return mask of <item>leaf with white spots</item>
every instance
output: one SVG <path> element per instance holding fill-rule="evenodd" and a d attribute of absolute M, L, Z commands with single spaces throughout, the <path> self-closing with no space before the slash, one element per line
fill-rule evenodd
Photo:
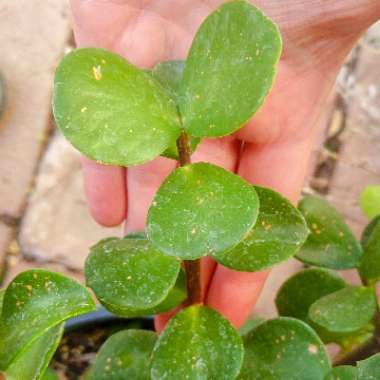
<path fill-rule="evenodd" d="M 310 306 L 319 299 L 327 295 L 346 287 L 347 285 L 343 279 L 335 273 L 329 270 L 321 268 L 311 268 L 298 272 L 286 280 L 278 291 L 275 301 L 279 315 L 289 317 L 300 319 L 309 324 L 310 320 L 308 315 Z"/>
<path fill-rule="evenodd" d="M 359 271 L 362 278 L 363 279 L 370 284 L 374 284 L 380 280 L 380 216 L 372 220 L 364 231 L 362 239 L 362 245 L 364 251 L 361 264 L 360 263 Z"/>
<path fill-rule="evenodd" d="M 214 310 L 203 306 L 196 305 L 184 309 L 171 319 L 165 329 L 159 337 L 154 349 L 152 359 L 151 376 L 153 380 L 175 380 L 179 379 L 206 380 L 234 380 L 238 374 L 242 364 L 244 352 L 241 338 L 232 325 Z"/>
<path fill-rule="evenodd" d="M 352 366 L 345 365 L 343 366 L 339 366 L 332 369 L 330 373 L 326 376 L 324 380 L 358 380 L 358 375 L 357 368 Z"/>
<path fill-rule="evenodd" d="M 380 353 L 379 353 L 375 355 L 374 355 L 367 359 L 366 360 L 360 361 L 357 363 L 358 373 L 358 380 L 378 380 L 380 377 Z"/>
<path fill-rule="evenodd" d="M 63 323 L 53 327 L 46 332 L 23 350 L 12 362 L 10 366 L 5 371 L 7 380 L 37 380 L 44 379 L 43 375 L 60 342 L 63 332 Z"/>
<path fill-rule="evenodd" d="M 257 8 L 245 1 L 231 1 L 221 6 L 208 17 L 201 26 L 194 39 L 186 62 L 180 94 L 180 111 L 184 127 L 194 137 L 212 137 L 228 135 L 242 127 L 245 122 L 249 120 L 262 104 L 274 81 L 276 66 L 281 54 L 281 39 L 277 26 Z"/>
<path fill-rule="evenodd" d="M 310 230 L 310 235 L 296 257 L 303 262 L 309 264 L 334 269 L 344 269 L 355 268 L 359 266 L 362 255 L 362 251 L 358 242 L 342 218 L 334 208 L 326 201 L 318 197 L 311 196 L 307 196 L 300 201 L 299 208 L 306 220 Z"/>
<path fill-rule="evenodd" d="M 159 252 L 146 239 L 134 238 L 121 239 L 115 238 L 109 238 L 101 241 L 92 248 L 85 264 L 85 273 L 87 285 L 93 290 L 101 303 L 108 309 L 115 314 L 127 317 L 150 314 L 152 310 L 161 311 L 167 307 L 173 308 L 183 301 L 185 297 L 184 288 L 184 279 L 180 277 L 179 288 L 174 288 L 180 272 L 180 261 L 174 257 L 170 257 Z M 166 301 L 164 308 L 160 304 Z M 173 295 L 175 299 L 174 305 L 172 301 Z M 174 293 L 170 295 L 172 289 Z"/>
<path fill-rule="evenodd" d="M 299 320 L 281 317 L 262 323 L 250 333 L 244 337 L 245 354 L 243 367 L 238 379 L 243 380 L 320 380 L 330 371 L 330 365 L 328 355 L 324 346 L 317 334 L 306 324 Z"/>
<path fill-rule="evenodd" d="M 129 166 L 136 165 L 152 160 L 168 148 L 176 139 L 180 132 L 180 121 L 176 105 L 167 92 L 151 75 L 137 68 L 118 55 L 101 49 L 87 48 L 75 50 L 64 57 L 56 71 L 54 84 L 53 105 L 53 113 L 58 126 L 66 138 L 79 150 L 90 158 L 106 164 Z"/>
<path fill-rule="evenodd" d="M 377 305 L 377 300 L 373 289 L 362 287 L 347 287 L 342 289 L 321 298 L 311 305 L 309 311 L 309 318 L 315 323 L 330 332 L 337 333 L 349 333 L 357 331 L 363 328 L 370 323 L 376 313 Z"/>
<path fill-rule="evenodd" d="M 159 189 L 148 212 L 147 233 L 149 239 L 156 248 L 166 254 L 189 260 L 196 259 L 203 256 L 228 249 L 240 242 L 248 233 L 256 221 L 259 207 L 259 201 L 254 187 L 238 176 L 214 165 L 203 163 L 196 163 L 178 168 L 169 175 Z"/>
<path fill-rule="evenodd" d="M 40 269 L 33 269 L 21 273 L 15 277 L 6 289 L 3 301 L 3 306 L 0 323 L 0 370 L 6 369 L 19 353 L 30 344 L 43 335 L 46 331 L 71 317 L 95 310 L 95 305 L 88 291 L 79 283 L 60 274 Z"/>
<path fill-rule="evenodd" d="M 97 354 L 96 359 L 86 380 L 150 380 L 150 358 L 157 336 L 154 332 L 141 330 L 128 330 L 115 333 L 104 343 Z"/>
<path fill-rule="evenodd" d="M 212 255 L 214 259 L 225 266 L 235 270 L 246 271 L 259 271 L 269 268 L 286 260 L 295 255 L 305 241 L 309 232 L 305 221 L 301 213 L 287 200 L 278 193 L 272 190 L 263 187 L 255 186 L 260 202 L 259 214 L 256 223 L 247 236 L 236 246 L 231 249 Z"/>
<path fill-rule="evenodd" d="M 171 61 L 164 61 L 159 63 L 155 66 L 151 72 L 152 76 L 166 89 L 174 101 L 178 104 L 179 90 L 181 83 L 183 72 L 185 65 L 185 61 L 179 60 L 173 60 Z M 173 141 L 171 145 L 162 153 L 162 156 L 178 160 L 178 151 L 176 141 Z M 190 137 L 191 141 L 191 149 L 193 153 L 200 142 L 200 138 Z"/>

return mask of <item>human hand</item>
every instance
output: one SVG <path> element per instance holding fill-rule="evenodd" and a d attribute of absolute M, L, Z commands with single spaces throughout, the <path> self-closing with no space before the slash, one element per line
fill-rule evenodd
<path fill-rule="evenodd" d="M 219 139 L 204 139 L 192 157 L 193 161 L 207 161 L 236 172 L 250 182 L 273 188 L 295 202 L 301 191 L 311 151 L 318 132 L 318 121 L 341 64 L 359 36 L 380 16 L 380 5 L 374 0 L 333 0 L 326 2 L 315 0 L 258 0 L 253 2 L 279 25 L 283 38 L 283 53 L 278 69 L 278 75 L 273 90 L 256 116 L 242 129 L 232 136 Z M 202 0 L 71 0 L 74 19 L 74 30 L 78 46 L 100 47 L 117 52 L 139 67 L 148 68 L 160 61 L 185 58 L 193 37 L 203 19 L 223 1 Z M 147 164 L 128 169 L 100 165 L 83 158 L 83 163 L 86 193 L 92 215 L 101 224 L 108 226 L 116 225 L 126 219 L 126 232 L 144 230 L 147 210 L 157 189 L 163 180 L 177 166 L 175 161 L 160 157 Z M 203 294 L 205 303 L 219 310 L 237 327 L 244 322 L 257 300 L 269 272 L 253 273 L 236 272 L 221 266 L 207 258 L 202 261 Z M 158 317 L 157 328 L 161 329 L 168 316 Z"/>

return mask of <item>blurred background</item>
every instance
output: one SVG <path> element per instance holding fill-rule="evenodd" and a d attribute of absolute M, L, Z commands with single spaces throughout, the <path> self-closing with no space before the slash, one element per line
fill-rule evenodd
<path fill-rule="evenodd" d="M 73 46 L 73 41 L 68 3 L 63 0 L 19 0 L 15 1 L 0 1 L 0 45 L 2 50 L 0 58 L 0 73 L 2 85 L 0 91 L 0 208 L 0 278 L 3 286 L 18 272 L 33 267 L 43 267 L 64 273 L 82 280 L 82 268 L 89 246 L 103 237 L 121 234 L 121 228 L 105 229 L 93 222 L 88 212 L 83 195 L 81 171 L 77 152 L 56 132 L 51 113 L 51 92 L 55 66 L 64 53 Z M 368 184 L 380 184 L 380 22 L 371 28 L 355 47 L 342 70 L 330 99 L 330 104 L 320 122 L 324 124 L 324 132 L 315 148 L 304 192 L 323 195 L 335 205 L 358 236 L 368 220 L 361 212 L 358 204 L 359 194 Z M 292 261 L 276 268 L 272 273 L 255 312 L 264 316 L 271 316 L 274 312 L 274 305 L 268 299 L 285 279 L 301 265 Z"/>

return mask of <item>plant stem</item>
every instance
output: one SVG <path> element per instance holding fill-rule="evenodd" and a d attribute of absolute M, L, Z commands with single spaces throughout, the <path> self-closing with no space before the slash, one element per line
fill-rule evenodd
<path fill-rule="evenodd" d="M 356 365 L 356 362 L 362 360 L 366 359 L 371 356 L 379 352 L 380 352 L 380 312 L 378 309 L 375 319 L 375 329 L 374 336 L 369 340 L 358 347 L 352 351 L 345 355 L 337 358 L 334 363 L 334 366 L 341 365 Z"/>
<path fill-rule="evenodd" d="M 200 258 L 196 260 L 185 260 L 184 265 L 186 273 L 187 282 L 188 304 L 197 304 L 202 303 L 201 280 L 201 265 Z M 180 166 L 184 166 L 191 163 L 191 147 L 190 136 L 183 130 L 177 141 L 177 147 L 179 156 L 179 160 Z"/>

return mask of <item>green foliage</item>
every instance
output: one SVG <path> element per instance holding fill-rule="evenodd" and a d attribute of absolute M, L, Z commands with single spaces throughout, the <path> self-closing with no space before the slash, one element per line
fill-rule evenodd
<path fill-rule="evenodd" d="M 113 313 L 127 317 L 150 314 L 154 310 L 158 312 L 173 308 L 183 301 L 185 297 L 184 282 L 183 276 L 174 290 L 180 270 L 180 261 L 173 257 L 163 255 L 153 247 L 149 241 L 140 238 L 136 239 L 131 238 L 125 239 L 109 238 L 101 241 L 92 248 L 85 265 L 85 273 L 87 284 L 95 293 L 100 302 Z"/>
<path fill-rule="evenodd" d="M 179 102 L 179 91 L 181 84 L 184 69 L 185 65 L 185 61 L 177 60 L 172 61 L 166 61 L 158 63 L 153 69 L 151 73 L 155 79 L 159 81 L 162 86 L 167 90 L 169 94 L 178 106 Z M 176 141 L 173 141 L 168 148 L 162 154 L 163 156 L 174 159 L 178 160 L 178 150 L 176 145 Z M 193 153 L 200 141 L 200 138 L 191 137 L 191 149 Z"/>
<path fill-rule="evenodd" d="M 156 334 L 150 331 L 138 330 L 121 331 L 111 336 L 102 346 L 98 353 L 94 364 L 86 380 L 150 380 L 150 357 L 157 338 Z"/>
<path fill-rule="evenodd" d="M 308 238 L 300 251 L 297 255 L 298 259 L 308 264 L 334 269 L 344 269 L 355 268 L 359 266 L 362 254 L 361 247 L 342 218 L 332 206 L 326 201 L 320 198 L 312 196 L 307 196 L 299 203 L 299 208 L 306 220 L 311 232 Z"/>
<path fill-rule="evenodd" d="M 180 110 L 184 127 L 192 136 L 199 137 L 209 136 L 213 137 L 227 135 L 242 127 L 245 122 L 258 110 L 272 85 L 275 72 L 275 68 L 281 54 L 281 40 L 277 27 L 257 9 L 245 1 L 233 1 L 223 5 L 210 15 L 201 26 L 196 35 L 190 50 L 185 67 L 180 94 Z"/>
<path fill-rule="evenodd" d="M 198 294 L 201 284 L 194 266 L 184 265 L 183 260 L 194 260 L 208 255 L 225 267 L 244 272 L 262 271 L 295 256 L 306 264 L 333 269 L 358 268 L 364 285 L 371 285 L 380 279 L 380 215 L 374 218 L 364 231 L 360 245 L 337 211 L 325 201 L 316 197 L 305 197 L 297 208 L 275 191 L 250 184 L 235 174 L 208 163 L 186 164 L 173 171 L 160 187 L 148 212 L 146 232 L 131 233 L 123 238 L 107 238 L 92 247 L 85 266 L 86 281 L 102 304 L 114 314 L 127 318 L 170 311 L 183 303 L 183 309 L 171 319 L 160 336 L 148 331 L 130 330 L 117 332 L 104 343 L 86 379 L 91 380 L 181 380 L 361 380 L 380 379 L 380 355 L 358 363 L 358 368 L 345 366 L 332 368 L 323 341 L 340 343 L 344 354 L 359 345 L 374 341 L 375 321 L 379 314 L 374 288 L 348 286 L 336 273 L 324 268 L 306 268 L 288 279 L 280 289 L 276 298 L 276 306 L 281 317 L 268 321 L 258 318 L 251 319 L 238 331 L 216 311 L 202 305 Z M 237 0 L 223 4 L 205 20 L 196 34 L 186 61 L 161 61 L 151 70 L 141 70 L 114 53 L 92 48 L 79 49 L 65 56 L 56 71 L 53 101 L 54 116 L 61 131 L 73 145 L 88 157 L 106 164 L 130 166 L 147 162 L 161 155 L 179 160 L 177 139 L 180 134 L 191 142 L 188 153 L 181 150 L 181 164 L 195 150 L 202 137 L 216 137 L 231 134 L 240 128 L 256 113 L 272 85 L 281 51 L 281 40 L 277 27 L 260 11 L 247 1 Z M 95 305 L 88 291 L 75 281 L 45 270 L 31 270 L 18 275 L 5 290 L 0 290 L 0 371 L 7 380 L 54 380 L 58 377 L 47 367 L 62 335 L 64 321 L 73 316 L 93 310 Z M 371 217 L 380 214 L 379 186 L 369 186 L 360 197 L 363 210 Z"/>
<path fill-rule="evenodd" d="M 245 354 L 243 367 L 239 377 L 240 380 L 320 380 L 330 371 L 330 365 L 326 350 L 323 344 L 315 332 L 305 323 L 295 319 L 281 317 L 263 323 L 244 337 Z"/>
<path fill-rule="evenodd" d="M 247 236 L 237 245 L 231 249 L 220 252 L 216 252 L 212 255 L 214 259 L 225 266 L 235 270 L 246 271 L 258 271 L 269 268 L 295 255 L 307 238 L 308 230 L 304 219 L 301 213 L 287 200 L 275 191 L 261 187 L 255 186 L 260 202 L 260 211 L 256 223 Z"/>
<path fill-rule="evenodd" d="M 375 283 L 380 280 L 380 217 L 377 217 L 368 225 L 363 234 L 362 241 L 364 252 L 361 264 L 359 269 L 362 279 L 367 282 L 371 284 Z"/>
<path fill-rule="evenodd" d="M 61 339 L 63 331 L 63 325 L 62 323 L 51 328 L 38 338 L 19 354 L 5 371 L 8 380 L 34 380 L 45 379 L 44 374 L 47 367 Z"/>
<path fill-rule="evenodd" d="M 87 290 L 75 281 L 59 274 L 40 269 L 36 269 L 23 272 L 14 278 L 7 288 L 4 295 L 2 312 L 0 320 L 0 362 L 0 370 L 5 370 L 19 354 L 49 329 L 59 324 L 70 317 L 94 310 L 96 306 Z"/>
<path fill-rule="evenodd" d="M 297 318 L 309 323 L 309 308 L 313 303 L 323 297 L 347 286 L 343 279 L 332 271 L 320 268 L 311 268 L 299 272 L 294 275 L 285 281 L 278 292 L 275 301 L 279 315 Z"/>
<path fill-rule="evenodd" d="M 52 369 L 48 368 L 45 372 L 41 380 L 60 380 L 58 376 Z"/>
<path fill-rule="evenodd" d="M 368 216 L 371 219 L 380 214 L 380 185 L 369 185 L 361 192 L 360 197 L 360 206 L 364 214 Z"/>
<path fill-rule="evenodd" d="M 327 295 L 319 299 L 310 307 L 309 316 L 313 322 L 324 328 L 330 332 L 337 333 L 341 333 L 354 332 L 359 330 L 366 326 L 373 318 L 377 309 L 377 300 L 373 290 L 365 287 L 347 287 Z"/>
<path fill-rule="evenodd" d="M 377 354 L 365 360 L 361 361 L 357 363 L 358 371 L 358 380 L 378 380 L 380 377 L 380 353 Z"/>
<path fill-rule="evenodd" d="M 197 163 L 178 168 L 172 172 L 160 187 L 148 212 L 147 231 L 149 239 L 156 248 L 166 254 L 189 260 L 216 253 L 222 251 L 235 245 L 242 240 L 255 223 L 258 215 L 259 201 L 255 189 L 241 178 L 219 167 L 204 163 Z"/>
<path fill-rule="evenodd" d="M 326 376 L 325 380 L 358 380 L 357 376 L 358 376 L 357 370 L 356 367 L 350 366 L 346 365 L 348 366 L 339 366 L 332 369 L 330 373 Z"/>
<path fill-rule="evenodd" d="M 140 164 L 153 159 L 160 154 L 174 142 L 180 131 L 180 121 L 175 103 L 160 84 L 148 73 L 135 67 L 116 54 L 99 49 L 87 48 L 75 50 L 64 57 L 56 71 L 54 86 L 53 107 L 54 116 L 58 126 L 67 139 L 79 150 L 90 158 L 104 163 L 127 166 Z"/>
<path fill-rule="evenodd" d="M 244 353 L 241 338 L 235 329 L 217 312 L 207 307 L 195 305 L 184 309 L 171 319 L 164 331 L 160 335 L 153 352 L 151 376 L 153 380 L 172 379 L 211 379 L 226 380 L 235 379 L 241 368 Z"/>

